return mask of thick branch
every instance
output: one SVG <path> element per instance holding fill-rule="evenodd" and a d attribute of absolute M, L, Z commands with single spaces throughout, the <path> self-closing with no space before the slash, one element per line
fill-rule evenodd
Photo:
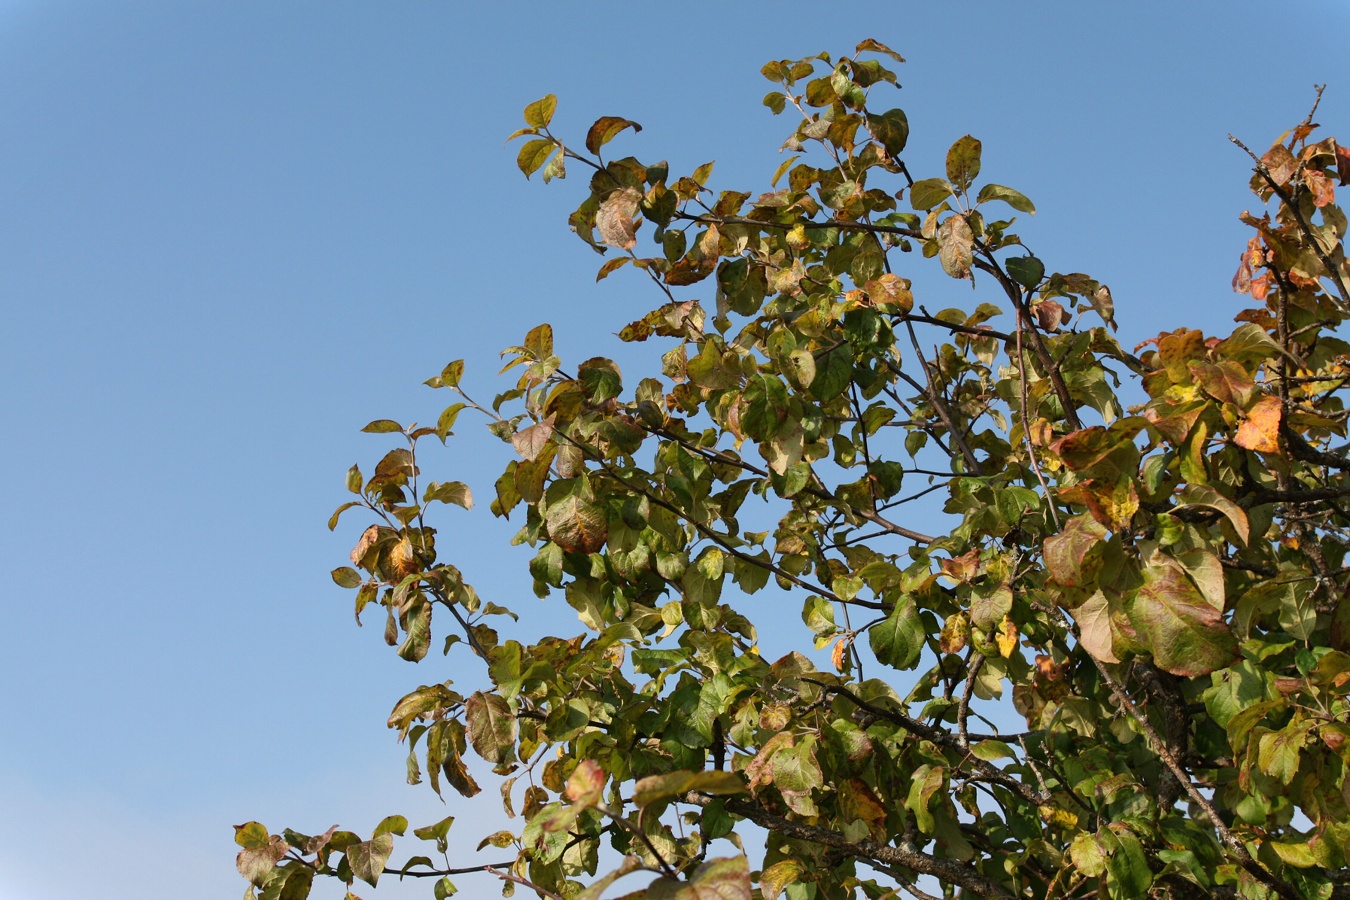
<path fill-rule="evenodd" d="M 1299 900 L 1299 894 L 1288 885 L 1278 880 L 1252 857 L 1241 840 L 1229 830 L 1210 801 L 1200 793 L 1163 738 L 1157 732 L 1144 714 L 1137 707 L 1105 664 L 1089 653 L 1105 684 L 1120 705 L 1140 727 L 1154 752 L 1176 778 L 1187 795 L 1203 811 L 1222 842 L 1237 859 L 1238 863 L 1250 874 L 1286 900 Z M 1077 637 L 1078 629 L 1062 611 L 1057 610 L 1062 621 Z"/>
<path fill-rule="evenodd" d="M 786 837 L 827 846 L 851 856 L 909 869 L 961 887 L 983 897 L 1011 899 L 1015 896 L 1004 887 L 981 874 L 973 867 L 955 860 L 941 859 L 910 848 L 884 846 L 869 840 L 852 841 L 837 831 L 790 820 L 770 812 L 749 801 L 730 799 L 724 804 L 728 811 L 745 818 L 766 829 Z M 698 805 L 706 805 L 713 798 L 695 794 L 685 796 L 687 800 Z"/>

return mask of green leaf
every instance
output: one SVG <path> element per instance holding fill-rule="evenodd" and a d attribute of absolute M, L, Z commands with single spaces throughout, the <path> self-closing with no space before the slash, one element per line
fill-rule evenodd
<path fill-rule="evenodd" d="M 1022 257 L 1011 257 L 1005 261 L 1004 265 L 1010 277 L 1021 286 L 1030 290 L 1036 288 L 1041 282 L 1044 276 L 1044 264 L 1037 258 L 1033 256 L 1024 256 Z"/>
<path fill-rule="evenodd" d="M 835 348 L 821 357 L 816 358 L 816 374 L 810 385 L 811 394 L 823 403 L 840 396 L 851 382 L 853 373 L 852 351 L 847 345 Z"/>
<path fill-rule="evenodd" d="M 608 536 L 608 519 L 603 509 L 588 500 L 583 490 L 578 487 L 564 491 L 555 501 L 554 496 L 556 487 L 566 486 L 566 482 L 556 482 L 549 489 L 546 522 L 550 539 L 566 552 L 586 554 L 597 552 L 604 547 Z"/>
<path fill-rule="evenodd" d="M 691 792 L 720 796 L 746 794 L 747 789 L 741 777 L 731 772 L 709 770 L 697 771 L 681 771 L 639 779 L 634 788 L 633 801 L 640 809 L 657 802 L 683 796 Z"/>
<path fill-rule="evenodd" d="M 524 121 L 533 128 L 546 128 L 551 121 L 557 106 L 557 97 L 550 93 L 544 97 L 529 104 L 524 108 Z"/>
<path fill-rule="evenodd" d="M 385 833 L 364 842 L 349 846 L 344 853 L 354 875 L 372 886 L 376 886 L 394 847 L 394 840 L 391 834 Z"/>
<path fill-rule="evenodd" d="M 866 120 L 868 129 L 891 157 L 898 157 L 906 146 L 909 134 L 909 125 L 904 111 L 900 109 L 893 109 L 879 115 L 867 114 Z"/>
<path fill-rule="evenodd" d="M 353 589 L 358 587 L 362 584 L 363 579 L 359 573 L 354 569 L 350 567 L 340 567 L 332 570 L 331 575 L 334 582 L 339 586 L 344 588 Z"/>
<path fill-rule="evenodd" d="M 343 504 L 337 508 L 328 521 L 328 530 L 333 531 L 339 522 L 340 517 L 342 513 L 351 508 L 362 505 L 361 501 L 352 501 Z"/>
<path fill-rule="evenodd" d="M 362 432 L 369 433 L 389 433 L 402 432 L 403 428 L 400 424 L 392 420 L 386 419 L 378 419 L 369 423 L 361 429 Z"/>
<path fill-rule="evenodd" d="M 436 430 L 438 436 L 443 443 L 445 438 L 450 435 L 459 414 L 467 405 L 463 402 L 457 402 L 445 408 L 438 419 Z"/>
<path fill-rule="evenodd" d="M 912 667 L 918 660 L 925 643 L 925 629 L 913 601 L 908 596 L 898 599 L 886 618 L 869 629 L 869 643 L 873 652 L 881 663 L 902 670 Z"/>
<path fill-rule="evenodd" d="M 515 742 L 517 734 L 517 722 L 504 699 L 496 694 L 486 694 L 480 691 L 471 695 L 465 700 L 464 707 L 468 738 L 476 753 L 486 760 L 495 764 L 510 763 L 515 757 Z"/>
<path fill-rule="evenodd" d="M 965 135 L 957 140 L 949 149 L 946 159 L 946 167 L 947 177 L 958 192 L 964 192 L 973 184 L 980 171 L 982 143 L 971 135 Z"/>
<path fill-rule="evenodd" d="M 936 178 L 918 180 L 910 187 L 910 201 L 913 208 L 917 210 L 927 210 L 932 209 L 953 196 L 953 187 L 948 181 Z"/>
<path fill-rule="evenodd" d="M 1023 194 L 1011 188 L 1001 185 L 991 183 L 983 186 L 977 196 L 977 205 L 989 201 L 1002 201 L 1018 211 L 1034 215 L 1035 211 L 1034 204 Z"/>
<path fill-rule="evenodd" d="M 553 150 L 555 144 L 550 140 L 541 138 L 528 141 L 522 145 L 518 153 L 517 164 L 520 169 L 528 178 L 544 164 Z"/>
<path fill-rule="evenodd" d="M 372 834 L 372 837 L 378 837 L 383 834 L 392 834 L 400 836 L 404 835 L 408 826 L 407 818 L 399 815 L 392 815 L 386 817 L 377 825 Z"/>
<path fill-rule="evenodd" d="M 1317 861 L 1311 849 L 1307 843 L 1293 843 L 1273 841 L 1268 845 L 1285 864 L 1300 868 L 1310 868 L 1317 865 Z"/>

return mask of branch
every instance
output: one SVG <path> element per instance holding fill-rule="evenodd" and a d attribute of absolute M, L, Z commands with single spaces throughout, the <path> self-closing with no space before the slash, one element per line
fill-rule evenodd
<path fill-rule="evenodd" d="M 904 537 L 919 543 L 933 543 L 937 538 L 891 522 L 874 510 L 858 510 L 841 501 L 827 490 L 808 486 L 802 491 L 833 507 L 850 512 L 882 528 L 889 533 Z M 736 466 L 763 479 L 770 477 L 768 471 L 722 451 L 715 451 L 700 447 L 687 439 L 664 428 L 650 428 L 642 424 L 639 419 L 638 424 L 650 433 L 677 442 L 686 449 L 697 454 L 710 461 Z"/>
<path fill-rule="evenodd" d="M 967 442 L 964 435 L 956 426 L 942 398 L 937 391 L 933 381 L 931 372 L 920 348 L 911 323 L 906 322 L 906 326 L 917 357 L 925 375 L 926 387 L 919 384 L 889 358 L 877 357 L 890 370 L 928 398 L 937 414 L 961 452 L 962 456 L 970 467 L 973 474 L 979 476 L 983 474 L 982 466 Z"/>
<path fill-rule="evenodd" d="M 702 535 L 715 543 L 726 552 L 742 561 L 765 569 L 797 586 L 830 600 L 844 604 L 851 604 L 881 611 L 887 609 L 882 603 L 857 599 L 845 600 L 822 585 L 814 585 L 774 564 L 747 554 L 735 547 L 724 537 L 691 517 L 687 511 L 681 509 L 647 488 L 626 479 L 616 471 L 612 465 L 594 450 L 561 431 L 555 431 L 561 437 L 580 449 L 591 459 L 599 465 L 606 475 L 628 490 L 641 495 L 691 525 Z"/>
<path fill-rule="evenodd" d="M 494 869 L 508 867 L 513 864 L 509 862 L 500 864 L 495 863 L 475 866 L 458 868 L 422 870 L 414 871 L 406 867 L 402 869 L 383 868 L 382 874 L 389 875 L 396 875 L 401 878 L 406 877 L 422 878 L 427 877 L 441 877 L 445 876 L 486 872 L 497 874 Z"/>
<path fill-rule="evenodd" d="M 1016 896 L 1004 887 L 981 874 L 974 867 L 952 860 L 938 858 L 906 846 L 894 847 L 880 845 L 870 840 L 851 841 L 841 833 L 830 829 L 789 820 L 744 800 L 727 799 L 724 806 L 728 811 L 747 819 L 764 828 L 789 838 L 811 842 L 836 849 L 850 856 L 914 870 L 966 889 L 980 896 L 1010 900 Z M 703 807 L 714 798 L 699 794 L 690 794 L 685 797 L 690 802 Z"/>
<path fill-rule="evenodd" d="M 1167 743 L 1133 702 L 1118 681 L 1102 661 L 1087 653 L 1114 697 L 1121 706 L 1141 728 L 1154 752 L 1176 778 L 1187 795 L 1203 811 L 1222 842 L 1236 858 L 1244 870 L 1286 900 L 1299 900 L 1299 895 L 1293 888 L 1277 879 L 1253 858 L 1241 840 L 1229 830 L 1210 801 L 1201 794 L 1169 748 Z M 1079 634 L 1077 627 L 1057 606 L 1055 610 L 1066 627 L 1078 638 Z"/>
<path fill-rule="evenodd" d="M 1281 432 L 1292 455 L 1301 460 L 1332 468 L 1343 470 L 1350 469 L 1350 458 L 1340 455 L 1326 452 L 1318 449 L 1311 444 L 1302 436 L 1287 426 L 1282 419 L 1280 426 Z"/>
<path fill-rule="evenodd" d="M 1310 247 L 1326 269 L 1327 275 L 1336 286 L 1343 310 L 1350 310 L 1350 294 L 1337 266 L 1332 261 L 1315 236 L 1310 225 L 1287 191 L 1274 181 L 1266 164 L 1258 157 L 1239 139 L 1229 133 L 1228 139 L 1243 150 L 1255 162 L 1255 171 L 1290 211 Z"/>
<path fill-rule="evenodd" d="M 1039 806 L 1048 802 L 1049 798 L 990 763 L 970 755 L 958 739 L 945 732 L 927 725 L 907 715 L 869 703 L 846 688 L 808 678 L 802 680 L 820 687 L 828 692 L 844 696 L 860 708 L 878 717 L 896 724 L 920 738 L 966 754 L 966 761 L 974 765 L 985 779 L 1003 786 L 1031 804 Z"/>

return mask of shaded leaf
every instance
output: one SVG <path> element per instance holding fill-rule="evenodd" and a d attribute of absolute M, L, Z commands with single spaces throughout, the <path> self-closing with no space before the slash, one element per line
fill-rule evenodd
<path fill-rule="evenodd" d="M 517 722 L 505 700 L 497 694 L 486 694 L 480 691 L 469 696 L 464 703 L 464 707 L 468 738 L 476 753 L 486 760 L 495 764 L 508 763 L 514 759 L 514 745 L 517 733 Z"/>
<path fill-rule="evenodd" d="M 385 833 L 366 841 L 348 847 L 344 853 L 354 875 L 372 886 L 376 886 L 394 847 L 393 835 Z"/>

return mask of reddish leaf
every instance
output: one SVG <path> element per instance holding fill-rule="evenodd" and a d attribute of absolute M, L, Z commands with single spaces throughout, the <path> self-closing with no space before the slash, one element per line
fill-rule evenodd
<path fill-rule="evenodd" d="M 600 802 L 607 777 L 597 762 L 583 758 L 577 765 L 566 786 L 566 796 L 574 805 L 589 808 Z"/>
<path fill-rule="evenodd" d="M 1304 182 L 1311 192 L 1313 197 L 1314 205 L 1319 208 L 1329 205 L 1335 201 L 1335 185 L 1332 179 L 1323 172 L 1315 169 L 1309 169 L 1304 172 Z"/>
<path fill-rule="evenodd" d="M 1100 554 L 1092 554 L 1093 549 L 1100 547 L 1107 534 L 1105 529 L 1089 516 L 1081 515 L 1070 520 L 1061 533 L 1044 540 L 1043 558 L 1048 572 L 1054 581 L 1066 587 L 1075 587 L 1087 584 L 1095 575 L 1101 564 Z"/>
<path fill-rule="evenodd" d="M 1156 665 L 1173 674 L 1191 677 L 1203 675 L 1232 664 L 1237 657 L 1237 642 L 1218 609 L 1209 603 L 1189 578 L 1184 568 L 1177 560 L 1156 551 L 1146 562 L 1143 586 L 1126 602 L 1126 611 L 1143 645 L 1152 655 Z"/>
<path fill-rule="evenodd" d="M 1240 446 L 1253 451 L 1268 453 L 1279 453 L 1278 432 L 1282 414 L 1281 401 L 1275 397 L 1265 397 L 1253 406 L 1247 413 L 1247 417 L 1238 428 L 1234 441 Z"/>
<path fill-rule="evenodd" d="M 545 419 L 515 434 L 512 438 L 512 443 L 518 453 L 527 460 L 534 461 L 548 444 L 553 434 L 555 417 L 551 415 Z"/>

